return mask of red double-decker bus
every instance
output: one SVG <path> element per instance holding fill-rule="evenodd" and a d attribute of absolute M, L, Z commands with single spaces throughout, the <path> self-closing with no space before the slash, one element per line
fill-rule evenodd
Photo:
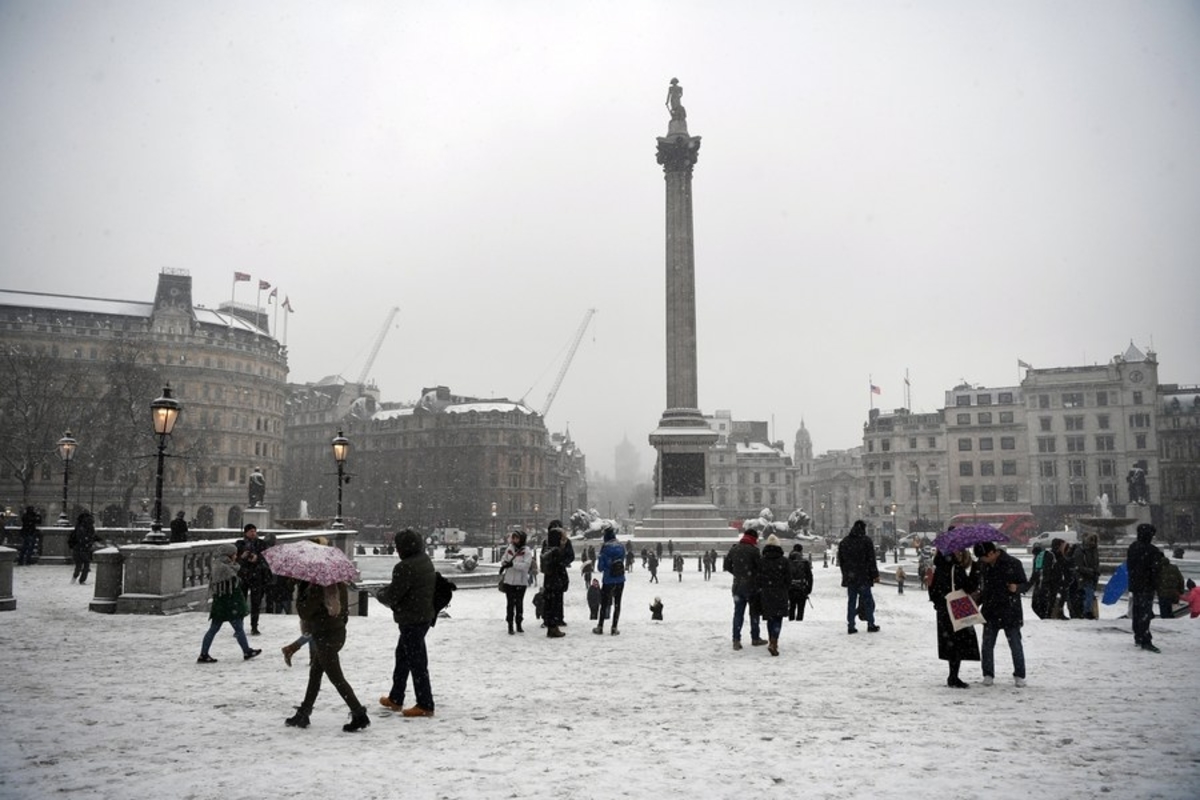
<path fill-rule="evenodd" d="M 953 516 L 949 521 L 948 525 L 954 526 L 977 525 L 985 524 L 994 527 L 1007 536 L 1010 543 L 1017 544 L 1027 544 L 1030 537 L 1037 535 L 1039 529 L 1036 519 L 1031 512 L 1012 512 L 1010 513 L 966 513 Z"/>

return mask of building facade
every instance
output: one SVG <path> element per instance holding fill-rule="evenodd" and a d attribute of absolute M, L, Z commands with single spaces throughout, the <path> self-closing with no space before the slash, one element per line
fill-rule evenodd
<path fill-rule="evenodd" d="M 1197 535 L 1196 524 L 1200 517 L 1200 386 L 1181 386 L 1177 384 L 1159 384 L 1157 395 L 1157 431 L 1163 530 L 1165 541 L 1193 542 Z"/>
<path fill-rule="evenodd" d="M 277 497 L 283 462 L 285 386 L 288 369 L 286 350 L 269 334 L 265 312 L 249 307 L 224 304 L 215 310 L 193 303 L 191 277 L 186 271 L 165 269 L 159 274 L 154 300 L 120 300 L 0 290 L 0 342 L 5 358 L 0 394 L 4 424 L 0 429 L 0 495 L 9 506 L 27 503 L 56 511 L 62 502 L 63 468 L 55 456 L 54 443 L 69 429 L 79 445 L 70 467 L 68 514 L 72 520 L 83 509 L 91 510 L 104 525 L 145 524 L 155 481 L 153 436 L 149 406 L 167 384 L 184 408 L 168 445 L 164 471 L 163 522 L 180 510 L 197 528 L 239 526 L 248 499 L 247 478 L 256 466 L 267 476 L 267 505 Z M 57 387 L 39 372 L 39 363 L 47 374 L 71 376 L 67 382 Z M 25 414 L 35 401 L 42 410 L 37 423 Z M 32 399 L 17 392 L 40 387 L 41 396 Z"/>
<path fill-rule="evenodd" d="M 945 393 L 945 405 L 942 412 L 947 434 L 944 506 L 947 518 L 962 514 L 1028 511 L 1031 503 L 1029 451 L 1026 433 L 1026 410 L 1020 386 L 992 388 L 962 384 Z"/>
<path fill-rule="evenodd" d="M 780 522 L 798 507 L 791 474 L 792 462 L 781 444 L 768 442 L 768 424 L 764 421 L 735 421 L 729 410 L 719 410 L 705 420 L 718 439 L 708 453 L 708 473 L 713 481 L 709 487 L 711 500 L 731 521 L 756 518 L 763 508 L 770 508 Z"/>

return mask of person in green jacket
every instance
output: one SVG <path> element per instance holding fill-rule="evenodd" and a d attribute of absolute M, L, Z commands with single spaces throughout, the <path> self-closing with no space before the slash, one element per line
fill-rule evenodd
<path fill-rule="evenodd" d="M 224 623 L 228 622 L 233 629 L 236 640 L 243 652 L 244 660 L 250 660 L 261 653 L 261 649 L 250 649 L 243 627 L 243 619 L 249 611 L 247 602 L 240 585 L 236 561 L 237 549 L 232 543 L 221 543 L 213 557 L 209 588 L 212 601 L 210 613 L 210 627 L 203 637 L 201 653 L 197 663 L 216 663 L 217 659 L 211 657 L 209 651 L 215 636 Z"/>

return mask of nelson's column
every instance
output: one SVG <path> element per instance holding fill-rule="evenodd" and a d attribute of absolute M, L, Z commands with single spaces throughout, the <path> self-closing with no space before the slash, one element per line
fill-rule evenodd
<path fill-rule="evenodd" d="M 688 134 L 685 110 L 681 102 L 682 88 L 676 79 L 671 80 L 666 103 L 671 113 L 667 136 L 657 138 L 657 161 L 663 167 L 666 191 L 665 259 L 666 275 L 666 409 L 648 441 L 657 450 L 656 501 L 636 533 L 640 539 L 685 540 L 714 542 L 729 539 L 730 529 L 711 500 L 707 477 L 707 454 L 718 437 L 706 422 L 698 406 L 692 179 L 701 139 Z"/>

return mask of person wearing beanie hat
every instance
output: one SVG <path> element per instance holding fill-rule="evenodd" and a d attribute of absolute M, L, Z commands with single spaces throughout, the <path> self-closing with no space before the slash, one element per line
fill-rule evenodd
<path fill-rule="evenodd" d="M 778 644 L 782 629 L 782 621 L 788 610 L 789 602 L 789 590 L 792 576 L 790 563 L 784 556 L 780 541 L 776 535 L 772 534 L 767 537 L 766 543 L 762 551 L 760 578 L 760 596 L 762 615 L 766 621 L 768 640 L 768 652 L 773 656 L 779 656 Z"/>
<path fill-rule="evenodd" d="M 803 556 L 803 546 L 799 543 L 795 543 L 788 557 L 790 563 L 792 579 L 789 589 L 789 602 L 788 619 L 794 621 L 803 621 L 805 608 L 813 585 L 813 576 L 811 562 Z"/>
<path fill-rule="evenodd" d="M 560 638 L 566 634 L 561 629 L 565 624 L 563 617 L 563 599 L 569 583 L 568 570 L 574 559 L 573 547 L 558 520 L 553 520 L 548 528 L 547 539 L 543 546 L 541 557 L 541 569 L 543 576 L 543 616 L 548 638 Z"/>
<path fill-rule="evenodd" d="M 1164 554 L 1151 542 L 1157 530 L 1152 524 L 1142 523 L 1137 526 L 1136 541 L 1129 545 L 1126 560 L 1131 601 L 1132 628 L 1136 645 L 1144 650 L 1156 653 L 1161 651 L 1153 643 L 1150 628 L 1156 591 L 1162 566 L 1166 560 Z"/>
<path fill-rule="evenodd" d="M 766 645 L 767 641 L 760 637 L 760 621 L 761 611 L 758 590 L 759 573 L 761 568 L 761 554 L 757 545 L 757 532 L 751 528 L 745 528 L 741 539 L 731 547 L 724 560 L 724 571 L 733 573 L 733 584 L 731 590 L 734 602 L 732 626 L 732 646 L 734 650 L 742 650 L 741 633 L 747 607 L 750 611 L 750 623 L 752 646 Z"/>
<path fill-rule="evenodd" d="M 838 545 L 837 561 L 842 573 L 842 585 L 847 591 L 847 622 L 848 634 L 858 633 L 855 622 L 860 606 L 868 625 L 867 631 L 872 633 L 880 631 L 874 616 L 875 605 L 872 592 L 872 585 L 879 582 L 877 560 L 873 542 L 866 534 L 866 526 L 862 520 L 855 520 L 849 533 Z"/>
<path fill-rule="evenodd" d="M 624 546 L 618 541 L 615 529 L 607 525 L 603 530 L 603 543 L 597 558 L 597 568 L 601 574 L 600 607 L 597 626 L 593 630 L 593 634 L 603 635 L 605 621 L 611 616 L 612 621 L 610 635 L 619 635 L 619 623 L 623 591 L 626 580 L 626 552 Z"/>

